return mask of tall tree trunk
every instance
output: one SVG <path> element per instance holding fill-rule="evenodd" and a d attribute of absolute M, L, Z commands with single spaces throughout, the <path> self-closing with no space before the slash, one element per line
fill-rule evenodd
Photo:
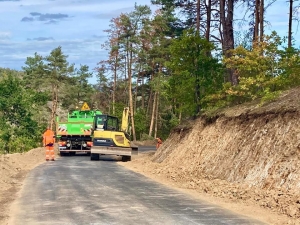
<path fill-rule="evenodd" d="M 194 58 L 195 74 L 194 74 L 196 78 L 195 91 L 195 101 L 196 105 L 195 114 L 196 115 L 199 113 L 200 109 L 199 103 L 200 95 L 199 75 L 198 57 L 197 59 L 197 57 L 200 53 L 199 45 L 197 44 L 196 48 L 197 50 L 196 57 Z M 197 37 L 200 37 L 200 0 L 197 0 L 197 25 L 196 29 L 197 33 L 196 32 Z"/>
<path fill-rule="evenodd" d="M 196 72 L 195 77 L 196 75 L 195 93 L 195 101 L 196 105 L 195 112 L 195 116 L 197 116 L 199 114 L 200 110 L 200 97 L 201 99 L 200 92 L 200 77 L 199 77 L 200 75 L 198 58 L 197 57 L 200 53 L 200 47 L 197 43 L 196 50 L 197 48 L 197 54 L 195 58 L 195 66 Z M 207 52 L 206 54 L 208 54 Z"/>
<path fill-rule="evenodd" d="M 136 84 L 134 98 L 134 104 L 133 102 L 134 108 L 134 115 L 136 113 L 137 109 L 137 96 L 138 88 L 138 84 Z"/>
<path fill-rule="evenodd" d="M 155 120 L 155 130 L 154 137 L 156 138 L 157 137 L 158 123 L 158 119 L 159 105 L 159 92 L 157 92 L 157 98 L 156 105 L 155 109 L 156 107 Z"/>
<path fill-rule="evenodd" d="M 151 106 L 150 108 L 152 101 L 153 91 L 151 87 L 150 92 L 147 106 L 146 115 L 149 115 L 150 114 Z M 153 80 L 154 72 L 151 72 L 150 78 L 151 82 Z M 153 70 L 154 71 L 154 66 L 152 65 Z"/>
<path fill-rule="evenodd" d="M 264 34 L 264 0 L 260 0 L 260 42 L 263 42 L 264 36 L 263 38 Z"/>
<path fill-rule="evenodd" d="M 139 67 L 137 78 L 135 93 L 135 97 L 134 108 L 134 113 L 136 113 L 137 109 L 137 102 L 138 88 L 139 82 L 141 75 L 140 76 L 141 68 L 141 64 L 140 62 Z"/>
<path fill-rule="evenodd" d="M 180 111 L 178 119 L 179 119 L 179 123 L 181 123 L 182 117 L 182 111 Z"/>
<path fill-rule="evenodd" d="M 197 0 L 197 19 L 196 23 L 198 23 L 196 25 L 197 35 L 200 35 L 200 0 Z"/>
<path fill-rule="evenodd" d="M 57 108 L 58 96 L 58 89 L 57 85 L 53 85 L 52 92 L 52 107 L 51 112 L 50 125 L 50 129 L 52 130 L 54 129 L 55 117 Z"/>
<path fill-rule="evenodd" d="M 141 106 L 144 111 L 145 108 L 145 95 L 144 91 L 145 93 L 144 88 L 144 74 L 142 77 L 142 81 L 141 94 L 142 92 Z"/>
<path fill-rule="evenodd" d="M 151 107 L 150 108 L 152 101 L 153 91 L 154 90 L 150 89 L 149 98 L 147 105 L 146 113 L 147 117 L 150 113 Z"/>
<path fill-rule="evenodd" d="M 114 73 L 114 79 L 113 86 L 112 101 L 112 112 L 114 116 L 115 114 L 115 96 L 116 90 L 117 74 L 117 67 L 118 57 L 118 53 L 115 57 Z"/>
<path fill-rule="evenodd" d="M 149 132 L 149 136 L 152 136 L 154 122 L 155 116 L 156 102 L 157 96 L 157 92 L 154 93 L 154 99 L 153 101 L 152 112 L 150 125 Z"/>
<path fill-rule="evenodd" d="M 292 45 L 292 27 L 293 11 L 293 4 L 294 0 L 290 0 L 289 3 L 290 3 L 289 12 L 289 17 L 288 32 L 288 47 L 290 48 Z"/>
<path fill-rule="evenodd" d="M 234 0 L 220 0 L 220 18 L 222 26 L 222 35 L 221 35 L 223 39 L 222 45 L 223 53 L 227 59 L 228 58 L 232 56 L 231 55 L 230 50 L 234 49 L 234 44 L 233 23 L 233 18 L 234 4 Z M 237 85 L 238 83 L 238 78 L 236 74 L 235 74 L 233 70 L 229 69 L 228 72 L 229 77 L 228 75 L 227 81 L 230 81 L 232 85 Z"/>
<path fill-rule="evenodd" d="M 259 33 L 259 29 L 260 15 L 260 0 L 255 0 L 255 15 L 254 24 L 253 41 L 253 46 L 255 46 L 258 40 Z"/>
<path fill-rule="evenodd" d="M 207 41 L 211 40 L 210 39 L 210 35 L 211 23 L 211 6 L 212 8 L 211 0 L 208 0 L 207 3 L 208 3 L 207 8 L 207 20 L 206 31 L 205 36 Z"/>
<path fill-rule="evenodd" d="M 134 116 L 133 102 L 132 91 L 132 56 L 132 44 L 128 42 L 127 44 L 128 48 L 130 45 L 130 50 L 129 48 L 126 50 L 130 51 L 130 56 L 128 60 L 127 58 L 128 64 L 128 86 L 129 102 L 130 112 L 131 124 L 132 128 L 133 141 L 136 141 L 136 135 L 135 131 Z M 128 56 L 128 51 L 127 54 Z"/>

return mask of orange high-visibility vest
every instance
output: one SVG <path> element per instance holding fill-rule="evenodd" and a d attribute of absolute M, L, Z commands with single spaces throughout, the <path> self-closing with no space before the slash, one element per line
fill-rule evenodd
<path fill-rule="evenodd" d="M 158 149 L 162 143 L 162 140 L 160 138 L 156 138 L 157 140 L 156 148 Z"/>
<path fill-rule="evenodd" d="M 54 132 L 53 131 L 48 129 L 48 130 L 45 131 L 43 135 L 43 142 L 45 145 L 53 143 L 51 144 L 54 144 L 55 140 L 54 136 Z"/>

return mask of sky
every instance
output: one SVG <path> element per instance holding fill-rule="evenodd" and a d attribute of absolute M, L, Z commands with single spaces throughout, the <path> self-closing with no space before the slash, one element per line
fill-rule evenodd
<path fill-rule="evenodd" d="M 100 47 L 108 38 L 104 30 L 109 28 L 110 20 L 124 13 L 133 11 L 135 2 L 141 5 L 150 5 L 153 11 L 157 8 L 151 5 L 150 0 L 46 0 L 0 0 L 0 67 L 22 70 L 27 57 L 33 56 L 35 52 L 46 57 L 55 47 L 61 46 L 63 51 L 68 57 L 68 61 L 75 64 L 75 66 L 86 65 L 92 70 L 97 66 L 97 62 L 107 59 L 107 51 Z M 288 13 L 288 5 L 285 0 L 278 0 L 267 10 L 266 19 L 271 22 L 266 28 L 266 33 L 275 30 L 282 36 L 287 35 Z M 240 7 L 235 12 L 236 15 L 242 17 L 244 9 Z M 294 34 L 294 38 L 300 37 L 299 32 Z M 294 32 L 298 25 L 294 22 Z M 95 78 L 92 78 L 91 83 L 96 83 Z"/>
<path fill-rule="evenodd" d="M 264 30 L 265 34 L 269 34 L 275 30 L 280 37 L 287 37 L 288 33 L 289 8 L 288 0 L 276 0 L 271 5 L 269 4 L 275 0 L 265 0 L 265 13 L 264 18 L 265 24 Z M 294 19 L 292 29 L 293 33 L 293 37 L 295 40 L 295 47 L 300 47 L 300 29 L 298 32 L 298 23 Z M 238 3 L 236 10 L 235 8 L 235 13 L 234 17 L 241 19 L 245 14 L 245 7 Z M 300 3 L 295 1 L 294 6 L 298 6 L 297 11 L 293 14 L 300 19 Z M 234 24 L 238 24 L 240 21 L 236 20 Z M 245 26 L 239 29 L 245 29 L 249 28 Z"/>
<path fill-rule="evenodd" d="M 133 11 L 136 1 L 140 5 L 149 5 L 154 11 L 156 6 L 151 6 L 151 0 L 58 0 L 0 0 L 0 67 L 22 70 L 27 57 L 33 56 L 35 52 L 43 56 L 47 55 L 56 47 L 61 46 L 63 51 L 68 57 L 68 61 L 79 68 L 80 64 L 89 66 L 90 70 L 94 69 L 99 61 L 107 59 L 107 51 L 101 48 L 101 45 L 108 40 L 107 35 L 104 30 L 109 28 L 110 20 L 115 17 L 121 14 Z M 91 83 L 95 83 L 95 79 L 92 79 Z"/>

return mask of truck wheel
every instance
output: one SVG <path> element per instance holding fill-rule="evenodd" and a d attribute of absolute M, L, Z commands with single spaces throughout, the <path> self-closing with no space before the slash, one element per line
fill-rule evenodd
<path fill-rule="evenodd" d="M 91 161 L 95 160 L 99 160 L 99 154 L 96 154 L 92 153 L 91 155 L 91 159 L 90 157 Z"/>
<path fill-rule="evenodd" d="M 131 156 L 122 156 L 122 162 L 132 161 L 131 160 Z"/>

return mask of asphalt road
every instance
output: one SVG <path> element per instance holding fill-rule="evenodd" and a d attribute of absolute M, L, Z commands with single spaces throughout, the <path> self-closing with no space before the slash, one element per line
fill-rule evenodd
<path fill-rule="evenodd" d="M 91 225 L 110 224 L 133 225 L 144 225 L 148 224 L 155 225 L 171 225 L 208 224 L 213 225 L 224 224 L 236 225 L 251 224 L 263 224 L 241 216 L 236 215 L 217 206 L 196 200 L 190 196 L 155 182 L 150 179 L 129 170 L 117 164 L 115 160 L 110 156 L 99 161 L 90 161 L 89 156 L 73 156 L 60 158 L 53 162 L 46 162 L 31 171 L 25 181 L 24 187 L 20 193 L 20 197 L 14 204 L 11 225 L 65 225 L 69 224 L 80 225 L 90 224 Z"/>
<path fill-rule="evenodd" d="M 141 153 L 145 152 L 156 151 L 156 146 L 140 146 L 138 151 Z"/>

